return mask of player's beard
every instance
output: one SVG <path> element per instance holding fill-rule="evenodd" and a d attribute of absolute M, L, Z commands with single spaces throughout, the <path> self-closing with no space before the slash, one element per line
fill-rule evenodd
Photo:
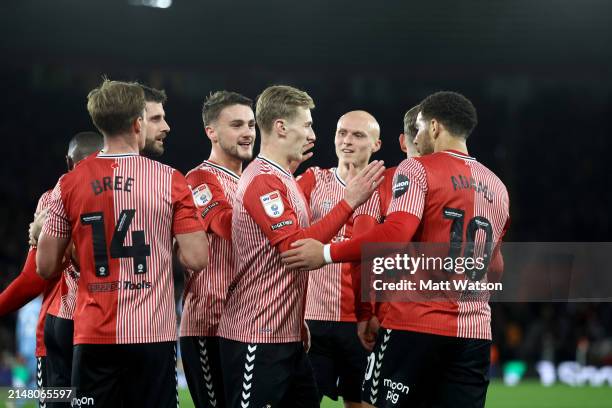
<path fill-rule="evenodd" d="M 163 145 L 159 146 L 157 144 L 157 140 L 156 138 L 150 139 L 146 138 L 148 139 L 145 139 L 145 145 L 142 151 L 141 150 L 141 154 L 147 157 L 159 157 L 163 155 L 164 151 L 164 149 Z"/>
<path fill-rule="evenodd" d="M 225 145 L 221 139 L 219 144 L 221 148 L 225 153 L 227 155 L 235 159 L 243 161 L 251 160 L 253 156 L 253 143 L 248 150 L 248 151 L 237 144 Z"/>

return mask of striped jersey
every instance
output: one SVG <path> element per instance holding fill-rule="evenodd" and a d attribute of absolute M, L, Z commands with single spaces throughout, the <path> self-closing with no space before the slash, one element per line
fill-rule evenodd
<path fill-rule="evenodd" d="M 72 237 L 80 266 L 76 307 L 74 313 L 74 344 L 119 344 L 176 341 L 176 321 L 172 267 L 172 239 L 174 235 L 198 231 L 204 229 L 196 214 L 191 192 L 183 175 L 170 167 L 135 154 L 110 154 L 98 153 L 82 161 L 71 171 L 60 178 L 51 196 L 48 217 L 42 231 L 56 237 Z"/>
<path fill-rule="evenodd" d="M 180 336 L 216 336 L 217 329 L 225 301 L 227 290 L 232 276 L 234 257 L 231 242 L 209 231 L 208 235 L 209 247 L 209 263 L 207 268 L 202 271 L 185 270 L 185 286 L 183 296 L 183 309 L 180 327 Z M 232 171 L 209 161 L 204 161 L 201 165 L 190 171 L 186 177 L 188 182 L 192 189 L 197 210 L 207 229 L 213 218 L 219 214 L 219 210 L 232 206 L 240 177 Z"/>
<path fill-rule="evenodd" d="M 392 198 L 392 190 L 394 175 L 397 167 L 392 167 L 385 170 L 383 174 L 384 180 L 365 203 L 364 203 L 355 210 L 353 220 L 361 216 L 369 216 L 377 223 L 383 223 Z M 365 320 L 365 318 L 369 318 L 374 310 L 379 321 L 382 322 L 387 308 L 387 303 L 375 302 L 371 301 L 362 302 L 361 289 L 361 269 L 362 267 L 360 263 L 351 263 L 351 271 L 354 284 L 353 291 L 354 292 L 356 312 L 358 320 Z M 364 233 L 365 231 L 353 230 L 354 234 L 357 235 Z M 374 299 L 374 293 L 370 293 L 370 299 Z M 371 282 L 368 287 L 372 287 Z"/>
<path fill-rule="evenodd" d="M 420 224 L 413 238 L 414 242 L 448 243 L 452 241 L 474 242 L 476 247 L 483 249 L 485 242 L 490 242 L 492 248 L 497 246 L 505 233 L 509 220 L 509 198 L 505 185 L 496 175 L 473 158 L 458 152 L 448 150 L 421 157 L 405 160 L 397 167 L 392 191 L 393 195 L 387 215 L 396 212 L 405 212 L 420 218 Z M 463 294 L 447 293 L 448 300 L 436 302 L 390 302 L 383 323 L 384 328 L 409 330 L 433 334 L 466 338 L 491 339 L 489 296 L 487 291 L 482 296 L 466 298 Z"/>
<path fill-rule="evenodd" d="M 304 272 L 288 271 L 281 262 L 280 254 L 275 245 L 297 230 L 308 226 L 310 222 L 309 210 L 304 196 L 293 175 L 271 160 L 258 156 L 245 170 L 240 179 L 236 193 L 232 223 L 232 242 L 235 252 L 235 268 L 227 296 L 225 307 L 219 324 L 218 335 L 224 338 L 247 343 L 283 343 L 300 341 L 303 324 L 308 274 Z"/>
<path fill-rule="evenodd" d="M 329 264 L 319 269 L 310 271 L 306 303 L 305 319 L 331 321 L 344 321 L 355 322 L 354 303 L 350 265 L 346 262 L 336 264 Z M 311 223 L 317 222 L 330 212 L 333 207 L 344 198 L 344 192 L 346 184 L 339 176 L 336 168 L 324 169 L 317 167 L 312 167 L 296 179 L 309 203 L 312 218 Z M 332 242 L 340 242 L 350 238 L 351 234 L 352 222 L 352 217 L 349 222 L 345 224 L 332 240 Z"/>

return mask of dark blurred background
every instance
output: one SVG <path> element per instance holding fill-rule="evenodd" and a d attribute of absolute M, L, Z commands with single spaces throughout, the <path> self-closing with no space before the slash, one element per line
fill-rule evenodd
<path fill-rule="evenodd" d="M 86 110 L 86 94 L 107 74 L 111 79 L 136 80 L 167 91 L 166 117 L 172 129 L 161 161 L 186 172 L 208 156 L 210 146 L 202 131 L 200 108 L 206 94 L 219 89 L 235 90 L 253 98 L 267 85 L 282 83 L 306 89 L 318 105 L 313 113 L 317 144 L 309 165 L 334 166 L 333 136 L 338 117 L 348 110 L 366 109 L 376 116 L 382 127 L 383 149 L 376 155 L 391 166 L 403 159 L 397 141 L 405 111 L 436 90 L 453 90 L 465 94 L 478 108 L 479 124 L 469 141 L 470 152 L 504 180 L 510 192 L 512 224 L 507 241 L 609 241 L 612 180 L 606 150 L 610 147 L 612 107 L 612 3 L 602 0 L 427 1 L 421 2 L 402 0 L 219 1 L 139 0 L 171 7 L 159 8 L 129 5 L 127 0 L 4 0 L 0 5 L 0 134 L 4 148 L 0 196 L 0 289 L 6 286 L 19 272 L 27 250 L 27 231 L 38 197 L 53 185 L 65 169 L 64 157 L 70 137 L 80 131 L 94 129 Z M 587 359 L 595 364 L 612 363 L 612 309 L 608 303 L 575 304 L 493 304 L 495 341 L 501 360 L 575 359 L 579 348 L 591 344 Z M 1 319 L 0 349 L 14 349 L 14 317 Z"/>

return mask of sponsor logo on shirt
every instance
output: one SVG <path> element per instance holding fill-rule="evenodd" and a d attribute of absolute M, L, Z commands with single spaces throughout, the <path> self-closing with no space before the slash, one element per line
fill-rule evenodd
<path fill-rule="evenodd" d="M 394 198 L 397 198 L 403 195 L 408 189 L 410 184 L 410 180 L 405 175 L 401 174 L 397 174 L 394 185 L 393 185 L 392 189 Z"/>
<path fill-rule="evenodd" d="M 212 198 L 212 194 L 207 184 L 203 184 L 192 190 L 194 202 L 196 206 L 200 207 L 204 206 L 209 203 Z"/>
<path fill-rule="evenodd" d="M 219 205 L 219 202 L 217 201 L 210 203 L 201 213 L 202 218 L 205 218 L 208 213 L 215 207 Z"/>
<path fill-rule="evenodd" d="M 271 225 L 271 229 L 274 230 L 275 230 L 279 229 L 288 225 L 293 225 L 293 221 L 291 220 L 285 220 L 278 223 Z"/>
<path fill-rule="evenodd" d="M 261 196 L 260 195 L 260 199 L 264 208 L 265 212 L 269 217 L 273 218 L 277 218 L 281 216 L 284 212 L 284 206 L 279 192 L 276 190 L 272 192 Z"/>

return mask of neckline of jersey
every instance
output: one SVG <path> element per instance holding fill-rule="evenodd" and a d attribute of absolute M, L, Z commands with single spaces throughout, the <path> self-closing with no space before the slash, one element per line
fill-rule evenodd
<path fill-rule="evenodd" d="M 477 161 L 477 159 L 456 150 L 448 149 L 450 150 L 445 150 L 441 152 L 445 153 L 450 154 L 450 155 L 464 159 L 475 161 Z"/>
<path fill-rule="evenodd" d="M 139 153 L 125 153 L 109 154 L 105 153 L 101 151 L 101 152 L 98 153 L 97 157 L 102 158 L 114 158 L 129 157 L 140 156 Z"/>
<path fill-rule="evenodd" d="M 267 158 L 266 158 L 260 154 L 260 155 L 257 156 L 257 158 L 262 160 L 275 167 L 282 172 L 288 176 L 293 177 L 293 175 L 284 169 L 277 163 Z"/>
<path fill-rule="evenodd" d="M 337 168 L 332 168 L 332 171 L 335 176 L 336 180 L 344 187 L 346 187 L 346 182 L 342 180 L 337 171 Z"/>
<path fill-rule="evenodd" d="M 240 178 L 241 177 L 232 171 L 220 165 L 214 163 L 208 160 L 204 160 L 204 162 L 205 164 L 218 169 L 226 173 L 239 181 Z"/>

